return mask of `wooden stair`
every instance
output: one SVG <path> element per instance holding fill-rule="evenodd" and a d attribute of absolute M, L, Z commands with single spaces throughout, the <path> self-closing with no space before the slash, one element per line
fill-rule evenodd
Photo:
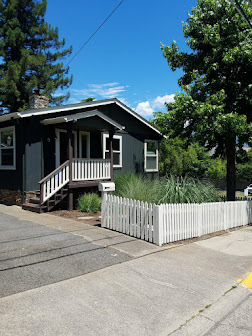
<path fill-rule="evenodd" d="M 30 199 L 29 203 L 25 203 L 22 205 L 22 209 L 38 213 L 47 212 L 51 211 L 56 205 L 60 203 L 63 199 L 67 197 L 68 193 L 68 188 L 65 186 L 56 193 L 42 205 L 40 205 L 40 192 L 36 192 L 36 196 Z"/>

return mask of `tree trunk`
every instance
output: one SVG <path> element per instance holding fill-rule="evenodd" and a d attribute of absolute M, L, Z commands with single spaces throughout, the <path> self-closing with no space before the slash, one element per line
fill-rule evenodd
<path fill-rule="evenodd" d="M 236 138 L 234 137 L 232 138 L 227 139 L 226 146 L 227 167 L 226 184 L 227 182 L 227 200 L 230 201 L 235 201 L 236 183 Z"/>

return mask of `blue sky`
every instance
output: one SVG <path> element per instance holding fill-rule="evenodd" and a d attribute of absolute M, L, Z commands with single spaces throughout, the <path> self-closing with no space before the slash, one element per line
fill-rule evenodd
<path fill-rule="evenodd" d="M 160 48 L 160 42 L 170 45 L 173 40 L 177 41 L 181 49 L 187 49 L 181 26 L 181 22 L 186 20 L 187 14 L 196 4 L 196 0 L 181 0 L 175 1 L 161 0 L 157 1 L 141 0 L 126 0 L 70 65 L 70 70 L 74 78 L 70 91 L 71 97 L 67 103 L 76 103 L 83 99 L 91 96 L 100 99 L 116 97 L 148 119 L 152 116 L 152 111 L 165 110 L 163 102 L 172 100 L 173 95 L 179 90 L 177 82 L 182 73 L 181 71 L 172 72 L 169 68 L 166 61 L 163 57 Z M 77 51 L 121 0 L 76 0 L 72 1 L 62 0 L 49 0 L 48 5 L 46 19 L 53 27 L 58 26 L 60 36 L 66 39 L 67 45 L 73 45 L 73 54 Z"/>

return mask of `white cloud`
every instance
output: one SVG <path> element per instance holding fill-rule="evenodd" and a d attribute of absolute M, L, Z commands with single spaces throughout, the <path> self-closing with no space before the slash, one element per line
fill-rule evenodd
<path fill-rule="evenodd" d="M 171 94 L 171 95 L 158 96 L 154 99 L 152 104 L 153 108 L 162 108 L 166 102 L 167 103 L 174 102 L 174 98 L 175 94 Z"/>
<path fill-rule="evenodd" d="M 139 114 L 145 117 L 151 116 L 152 115 L 154 111 L 152 107 L 150 105 L 149 101 L 145 101 L 147 102 L 142 102 L 138 104 L 135 111 Z"/>
<path fill-rule="evenodd" d="M 80 97 L 80 100 L 89 97 L 94 97 L 99 99 L 104 98 L 104 99 L 116 97 L 119 93 L 124 92 L 126 88 L 126 86 L 120 85 L 116 82 L 111 82 L 113 83 L 95 84 L 88 84 L 88 88 L 86 89 L 78 89 L 80 90 L 74 89 L 72 91 L 73 95 L 76 96 Z"/>
<path fill-rule="evenodd" d="M 151 100 L 139 103 L 138 104 L 135 110 L 136 112 L 145 117 L 149 117 L 152 116 L 153 112 L 164 108 L 164 106 L 165 102 L 169 103 L 174 101 L 174 94 L 169 95 L 159 96 Z"/>

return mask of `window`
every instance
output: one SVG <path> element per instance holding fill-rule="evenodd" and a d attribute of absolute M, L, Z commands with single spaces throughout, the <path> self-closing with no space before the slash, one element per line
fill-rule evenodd
<path fill-rule="evenodd" d="M 113 167 L 117 168 L 121 168 L 122 166 L 122 136 L 116 135 L 114 135 L 113 138 Z M 107 134 L 103 134 L 103 159 L 110 159 L 109 146 L 110 141 L 109 140 L 109 135 Z"/>
<path fill-rule="evenodd" d="M 0 129 L 0 168 L 3 169 L 15 169 L 15 163 L 16 165 L 15 158 L 15 128 L 13 127 L 6 127 L 8 128 L 4 128 Z"/>
<path fill-rule="evenodd" d="M 148 172 L 157 172 L 158 170 L 158 142 L 156 141 L 149 140 L 145 140 L 144 149 L 144 161 L 145 171 Z"/>

